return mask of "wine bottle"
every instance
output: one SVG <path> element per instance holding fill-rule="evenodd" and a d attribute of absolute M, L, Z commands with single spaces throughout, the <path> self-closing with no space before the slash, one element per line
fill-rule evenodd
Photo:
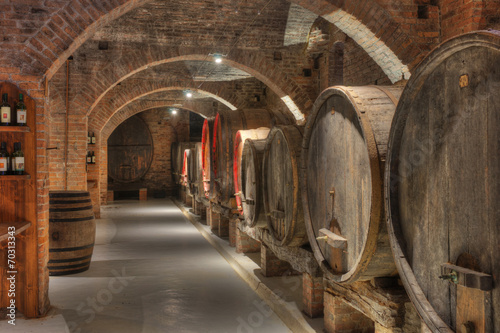
<path fill-rule="evenodd" d="M 91 133 L 92 132 L 88 131 L 87 142 L 87 144 L 90 144 L 91 142 Z"/>
<path fill-rule="evenodd" d="M 96 160 L 96 158 L 94 154 L 94 151 L 92 151 L 91 159 L 91 163 L 94 164 L 95 164 Z"/>
<path fill-rule="evenodd" d="M 94 134 L 94 132 L 92 132 L 91 139 L 91 143 L 94 144 L 96 143 L 96 138 Z"/>
<path fill-rule="evenodd" d="M 12 164 L 13 168 L 12 173 L 16 175 L 20 175 L 24 174 L 25 165 L 24 156 L 21 145 L 21 142 L 15 142 L 14 145 L 14 151 L 12 154 Z"/>
<path fill-rule="evenodd" d="M 11 108 L 9 103 L 8 102 L 8 95 L 9 94 L 5 93 L 2 96 L 2 104 L 0 108 L 1 120 L 1 121 L 0 125 L 4 126 L 8 126 L 12 125 L 11 122 Z"/>
<path fill-rule="evenodd" d="M 90 150 L 88 153 L 87 151 L 86 162 L 87 164 L 91 164 L 91 155 Z"/>
<path fill-rule="evenodd" d="M 0 153 L 0 175 L 7 175 L 9 172 L 9 161 L 10 157 L 8 152 L 6 148 L 6 142 L 2 142 L 1 144 Z"/>
<path fill-rule="evenodd" d="M 27 111 L 23 98 L 23 94 L 19 93 L 19 101 L 16 105 L 16 109 L 17 123 L 18 126 L 26 126 L 27 120 Z"/>

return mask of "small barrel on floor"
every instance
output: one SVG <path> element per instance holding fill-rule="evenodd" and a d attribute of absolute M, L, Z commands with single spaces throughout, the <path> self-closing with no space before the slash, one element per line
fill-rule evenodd
<path fill-rule="evenodd" d="M 88 270 L 89 268 L 94 247 L 96 227 L 91 200 L 89 192 L 83 191 L 55 191 L 49 193 L 49 260 L 48 264 L 49 274 L 52 276 L 74 274 Z"/>

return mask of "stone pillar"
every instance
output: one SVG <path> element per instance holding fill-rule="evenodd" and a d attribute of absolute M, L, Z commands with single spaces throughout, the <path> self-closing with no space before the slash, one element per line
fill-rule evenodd
<path fill-rule="evenodd" d="M 274 254 L 266 245 L 262 243 L 261 250 L 261 266 L 262 274 L 267 277 L 277 276 L 281 276 L 288 272 L 293 272 L 294 270 L 288 262 L 281 260 L 277 257 Z"/>
<path fill-rule="evenodd" d="M 313 277 L 309 274 L 305 272 L 303 275 L 303 310 L 309 317 L 314 318 L 323 316 L 324 302 L 323 298 L 324 292 L 323 281 L 323 277 Z"/>
<path fill-rule="evenodd" d="M 375 331 L 374 322 L 360 312 L 348 305 L 340 298 L 334 296 L 327 292 L 324 292 L 324 320 L 325 332 L 330 333 L 349 333 L 353 332 L 360 333 L 371 333 Z"/>
<path fill-rule="evenodd" d="M 250 237 L 246 234 L 237 228 L 236 229 L 236 252 L 239 253 L 253 253 L 260 252 L 261 250 L 261 243 L 258 241 Z"/>

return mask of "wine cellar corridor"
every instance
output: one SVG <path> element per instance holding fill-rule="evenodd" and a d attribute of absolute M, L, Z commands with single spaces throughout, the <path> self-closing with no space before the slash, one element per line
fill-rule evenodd
<path fill-rule="evenodd" d="M 195 332 L 458 333 L 500 333 L 500 0 L 101 0 L 0 0 L 0 332 L 142 332 Z"/>

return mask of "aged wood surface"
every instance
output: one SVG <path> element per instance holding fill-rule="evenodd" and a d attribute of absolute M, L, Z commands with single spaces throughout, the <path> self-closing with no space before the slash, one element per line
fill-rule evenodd
<path fill-rule="evenodd" d="M 262 164 L 264 151 L 266 140 L 252 140 L 248 139 L 244 145 L 241 162 L 240 174 L 241 184 L 242 211 L 243 211 L 244 223 L 249 227 L 267 227 L 267 219 L 265 215 L 263 204 L 262 182 L 263 178 L 262 173 Z"/>
<path fill-rule="evenodd" d="M 9 221 L 16 222 L 29 222 L 33 225 L 16 238 L 16 256 L 17 282 L 16 305 L 19 311 L 29 318 L 38 317 L 43 315 L 41 308 L 46 306 L 47 300 L 40 298 L 38 284 L 39 271 L 38 266 L 38 244 L 37 240 L 38 232 L 37 209 L 37 194 L 36 183 L 37 179 L 36 156 L 36 104 L 30 96 L 13 85 L 6 82 L 0 82 L 0 94 L 8 92 L 10 105 L 13 111 L 20 92 L 24 94 L 24 102 L 27 108 L 27 127 L 3 127 L 0 133 L 0 142 L 7 142 L 7 150 L 12 154 L 14 142 L 21 142 L 25 160 L 25 173 L 30 176 L 0 176 L 0 187 L 2 191 L 0 198 L 0 221 L 5 222 Z M 0 307 L 3 308 L 9 305 L 8 290 L 8 282 L 5 278 L 0 283 Z M 7 256 L 3 254 L 0 260 L 0 276 L 7 277 Z"/>
<path fill-rule="evenodd" d="M 301 151 L 302 134 L 303 128 L 296 126 L 291 125 L 287 126 L 277 126 L 272 129 L 268 136 L 264 152 L 262 172 L 263 178 L 263 198 L 265 211 L 267 218 L 268 227 L 276 242 L 281 245 L 294 246 L 299 246 L 307 243 L 308 241 L 304 222 L 302 204 L 300 200 L 301 188 L 299 184 L 298 173 L 298 162 Z"/>
<path fill-rule="evenodd" d="M 88 269 L 90 264 L 94 246 L 95 238 L 96 226 L 89 192 L 81 191 L 57 191 L 49 193 L 49 259 L 48 266 L 50 275 L 61 275 L 72 274 L 82 272 Z"/>
<path fill-rule="evenodd" d="M 215 187 L 213 171 L 212 165 L 213 163 L 213 153 L 212 149 L 213 141 L 213 127 L 215 118 L 207 118 L 204 122 L 202 130 L 202 155 L 203 185 L 204 183 L 203 189 L 205 197 L 211 199 L 215 198 Z"/>
<path fill-rule="evenodd" d="M 230 198 L 234 197 L 234 178 L 233 174 L 234 152 L 234 141 L 236 134 L 239 130 L 243 130 L 256 129 L 262 127 L 270 127 L 276 123 L 281 124 L 284 117 L 277 112 L 265 109 L 239 109 L 235 111 L 225 112 L 219 112 L 216 117 L 214 125 L 213 142 L 213 151 L 212 168 L 214 172 L 216 191 L 216 200 L 222 204 L 228 206 Z"/>
<path fill-rule="evenodd" d="M 137 181 L 147 173 L 151 165 L 153 157 L 153 142 L 151 134 L 147 125 L 139 116 L 134 116 L 122 122 L 110 136 L 108 140 L 108 175 L 116 181 L 124 183 Z"/>
<path fill-rule="evenodd" d="M 500 93 L 500 33 L 493 31 L 466 34 L 445 42 L 433 51 L 421 64 L 413 75 L 400 99 L 391 130 L 385 185 L 389 232 L 398 268 L 404 284 L 418 311 L 432 332 L 450 332 L 458 329 L 456 314 L 461 305 L 457 302 L 457 286 L 439 278 L 442 264 L 449 263 L 461 266 L 457 261 L 460 256 L 467 254 L 477 259 L 478 271 L 494 276 L 494 288 L 491 292 L 492 313 L 500 312 L 500 290 L 497 279 L 500 275 L 500 261 L 498 255 L 500 248 L 500 212 L 497 205 L 500 200 Z M 492 332 L 500 331 L 500 316 L 494 315 Z M 463 76 L 468 76 L 468 84 L 464 84 Z"/>
<path fill-rule="evenodd" d="M 192 159 L 192 163 L 190 165 L 190 171 L 188 179 L 189 189 L 190 187 L 190 192 L 194 195 L 196 200 L 199 201 L 198 197 L 203 193 L 199 191 L 203 189 L 202 168 L 202 142 L 197 142 L 194 147 L 191 151 L 193 155 L 191 159 Z"/>
<path fill-rule="evenodd" d="M 245 200 L 244 192 L 242 190 L 244 186 L 242 182 L 246 181 L 242 177 L 247 174 L 245 168 L 247 167 L 242 165 L 243 159 L 243 152 L 244 146 L 247 140 L 257 141 L 266 139 L 270 129 L 268 128 L 257 128 L 259 129 L 239 130 L 236 134 L 234 141 L 233 156 L 233 180 L 235 197 L 237 205 L 237 208 L 242 216 L 244 216 L 243 203 Z"/>
<path fill-rule="evenodd" d="M 358 280 L 368 280 L 374 277 L 392 275 L 396 272 L 384 220 L 382 178 L 390 126 L 397 102 L 402 90 L 401 86 L 383 87 L 374 86 L 354 87 L 337 86 L 326 89 L 315 102 L 312 114 L 309 116 L 303 143 L 301 180 L 304 190 L 302 194 L 306 224 L 310 242 L 318 261 L 322 266 L 329 278 L 341 283 L 351 283 Z M 327 230 L 332 234 L 320 231 Z"/>

